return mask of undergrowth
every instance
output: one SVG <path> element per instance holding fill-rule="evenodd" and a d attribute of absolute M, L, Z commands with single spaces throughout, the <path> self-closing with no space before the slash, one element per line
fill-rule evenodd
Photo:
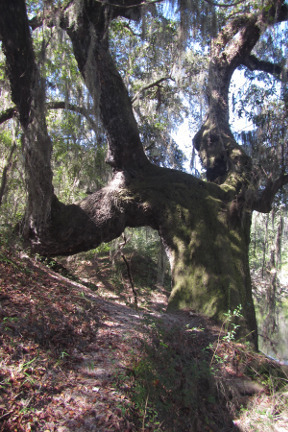
<path fill-rule="evenodd" d="M 231 323 L 231 318 L 239 314 L 240 310 L 227 316 L 226 331 L 221 328 L 211 338 L 211 333 L 199 326 L 194 327 L 179 325 L 167 326 L 167 322 L 147 316 L 143 330 L 144 335 L 141 352 L 131 356 L 130 368 L 115 378 L 115 384 L 118 390 L 124 392 L 130 402 L 122 407 L 124 414 L 136 425 L 139 432 L 177 432 L 220 431 L 265 432 L 277 430 L 273 425 L 287 423 L 288 405 L 287 377 L 282 370 L 263 356 L 254 352 L 245 344 L 237 342 L 231 335 L 235 328 Z"/>
<path fill-rule="evenodd" d="M 131 402 L 129 409 L 129 414 L 140 431 L 166 431 L 173 432 L 220 430 L 224 427 L 233 428 L 232 418 L 217 389 L 215 378 L 210 366 L 212 352 L 207 347 L 207 335 L 200 329 L 196 327 L 191 329 L 176 325 L 169 327 L 163 322 L 147 317 L 144 329 L 144 337 L 142 347 L 142 355 L 137 354 L 132 360 L 127 373 L 116 378 L 118 389 L 125 390 L 127 381 L 133 382 L 128 391 Z"/>

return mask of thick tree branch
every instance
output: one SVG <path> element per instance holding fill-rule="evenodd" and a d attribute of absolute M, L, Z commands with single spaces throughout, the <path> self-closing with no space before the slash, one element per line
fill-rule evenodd
<path fill-rule="evenodd" d="M 0 113 L 0 125 L 8 120 L 12 119 L 17 114 L 17 110 L 16 107 L 11 107 Z"/>
<path fill-rule="evenodd" d="M 255 71 L 255 70 L 259 71 L 266 72 L 275 76 L 279 79 L 281 78 L 282 68 L 279 64 L 274 64 L 270 62 L 266 61 L 262 61 L 257 58 L 257 57 L 253 55 L 249 55 L 249 56 L 243 59 L 242 61 L 242 65 L 247 67 L 250 71 Z"/>
<path fill-rule="evenodd" d="M 249 14 L 240 16 L 228 23 L 212 43 L 207 92 L 207 97 L 209 105 L 208 117 L 205 123 L 195 137 L 194 142 L 195 147 L 199 152 L 202 162 L 207 171 L 208 180 L 221 183 L 226 181 L 228 177 L 237 189 L 241 187 L 245 176 L 250 174 L 251 162 L 241 146 L 236 143 L 229 125 L 229 89 L 231 78 L 237 67 L 247 61 L 252 65 L 251 52 L 266 28 L 274 24 L 288 19 L 288 7 L 283 0 L 272 0 L 263 5 L 271 7 L 263 7 L 261 12 L 257 11 L 253 15 Z M 271 69 L 268 64 L 264 62 L 259 65 Z"/>
<path fill-rule="evenodd" d="M 267 185 L 265 189 L 259 193 L 258 198 L 253 202 L 252 209 L 253 210 L 264 213 L 268 213 L 270 212 L 272 208 L 272 204 L 276 194 L 284 185 L 288 184 L 288 174 L 286 174 L 281 176 L 277 179 L 275 181 L 269 180 Z"/>
<path fill-rule="evenodd" d="M 32 99 L 31 91 L 35 80 L 35 59 L 26 12 L 25 2 L 20 0 L 12 0 L 8 2 L 0 1 L 0 25 L 2 37 L 3 50 L 6 57 L 7 70 L 7 74 L 10 81 L 12 96 L 13 101 L 18 108 L 20 120 L 23 126 L 27 127 L 29 121 Z"/>
<path fill-rule="evenodd" d="M 122 16 L 129 19 L 137 21 L 141 18 L 141 13 L 139 7 L 143 7 L 152 4 L 161 2 L 165 0 L 153 0 L 149 2 L 144 2 L 141 0 L 124 0 L 124 2 L 120 0 L 106 1 L 98 0 L 94 0 L 94 9 L 101 10 L 101 14 L 104 12 L 106 16 L 108 16 L 113 19 Z M 69 14 L 69 9 L 73 8 L 75 1 L 71 0 L 63 9 L 58 8 L 50 9 L 45 9 L 41 14 L 35 16 L 29 20 L 29 24 L 32 30 L 39 28 L 45 20 L 47 27 L 54 27 L 56 23 L 56 19 L 59 23 L 59 17 L 63 20 L 65 20 L 65 15 L 68 11 Z"/>
<path fill-rule="evenodd" d="M 45 228 L 50 215 L 53 192 L 51 162 L 52 145 L 47 132 L 45 116 L 45 91 L 44 82 L 40 75 L 36 62 L 26 9 L 25 0 L 11 0 L 8 2 L 0 1 L 0 24 L 3 50 L 6 58 L 7 72 L 11 87 L 12 99 L 18 110 L 20 123 L 23 131 L 22 141 L 28 190 L 28 200 L 27 217 L 24 224 L 23 232 L 24 236 L 29 236 L 30 231 L 41 237 L 41 233 Z"/>
<path fill-rule="evenodd" d="M 133 114 L 132 105 L 131 101 L 124 83 L 108 50 L 107 43 L 107 33 L 106 31 L 107 19 L 104 15 L 101 21 L 95 9 L 91 10 L 89 2 L 85 1 L 83 5 L 83 13 L 78 16 L 77 23 L 71 27 L 66 28 L 68 34 L 71 39 L 75 56 L 80 71 L 87 87 L 94 100 L 95 106 L 99 106 L 101 118 L 108 137 L 108 145 L 109 149 L 107 159 L 108 163 L 117 170 L 124 170 L 133 175 L 140 169 L 149 163 L 145 155 L 140 138 L 137 124 Z M 106 23 L 103 27 L 103 22 Z"/>

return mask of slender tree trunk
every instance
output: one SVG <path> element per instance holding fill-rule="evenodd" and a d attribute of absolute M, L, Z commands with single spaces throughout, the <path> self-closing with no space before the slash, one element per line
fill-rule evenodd
<path fill-rule="evenodd" d="M 269 224 L 269 213 L 266 217 L 265 230 L 265 235 L 263 243 L 262 257 L 262 261 L 261 274 L 263 280 L 264 276 L 264 275 L 266 267 L 266 254 L 268 247 L 268 242 Z"/>
<path fill-rule="evenodd" d="M 14 142 L 12 146 L 6 163 L 3 169 L 0 187 L 0 206 L 1 206 L 4 195 L 6 191 L 7 181 L 9 170 L 11 169 L 13 158 L 14 152 L 16 149 L 16 143 Z"/>
<path fill-rule="evenodd" d="M 157 276 L 157 284 L 163 286 L 165 281 L 165 276 L 167 268 L 168 263 L 167 260 L 167 256 L 162 242 L 160 240 L 160 246 L 158 256 Z"/>

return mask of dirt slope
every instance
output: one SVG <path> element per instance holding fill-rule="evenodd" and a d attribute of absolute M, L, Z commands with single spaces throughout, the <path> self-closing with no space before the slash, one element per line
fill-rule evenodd
<path fill-rule="evenodd" d="M 221 329 L 211 322 L 189 311 L 176 314 L 162 313 L 165 297 L 164 293 L 153 296 L 152 308 L 137 311 L 119 301 L 105 300 L 105 280 L 101 279 L 101 293 L 82 284 L 69 280 L 27 256 L 17 257 L 1 251 L 0 259 L 0 431 L 55 431 L 60 432 L 77 431 L 180 431 L 213 431 L 238 430 L 237 422 L 240 406 L 246 406 L 250 398 L 261 397 L 268 389 L 251 380 L 251 368 L 265 363 L 263 359 L 247 351 L 239 344 L 225 343 L 222 339 Z"/>

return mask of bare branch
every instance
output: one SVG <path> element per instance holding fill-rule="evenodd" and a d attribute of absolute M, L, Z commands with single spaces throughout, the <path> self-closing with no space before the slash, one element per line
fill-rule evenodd
<path fill-rule="evenodd" d="M 253 202 L 252 209 L 253 210 L 264 213 L 268 213 L 270 212 L 272 208 L 272 204 L 276 194 L 284 185 L 288 184 L 288 174 L 284 174 L 274 181 L 270 179 L 265 189 L 261 192 L 260 193 L 257 199 Z"/>
<path fill-rule="evenodd" d="M 46 108 L 49 109 L 67 109 L 71 111 L 76 112 L 84 116 L 90 124 L 94 130 L 98 130 L 98 127 L 96 123 L 91 117 L 86 109 L 73 104 L 67 103 L 63 101 L 55 101 L 53 102 L 49 102 L 46 104 Z M 17 114 L 17 110 L 16 107 L 11 107 L 0 113 L 0 124 L 4 123 L 6 121 L 11 119 Z"/>
<path fill-rule="evenodd" d="M 214 2 L 210 0 L 205 0 L 206 2 L 207 3 L 213 6 L 225 8 L 233 7 L 246 2 L 246 0 L 240 0 L 232 3 L 222 4 Z"/>
<path fill-rule="evenodd" d="M 170 76 L 166 76 L 168 77 L 163 77 L 141 88 L 136 94 L 132 100 L 132 104 L 136 101 L 141 93 L 144 92 L 144 91 L 156 86 L 157 87 L 163 82 L 165 81 L 172 80 L 172 77 Z"/>
<path fill-rule="evenodd" d="M 73 104 L 67 103 L 63 101 L 53 101 L 55 102 L 51 102 L 47 103 L 47 109 L 67 109 L 74 112 L 78 113 L 84 116 L 96 132 L 99 128 L 96 123 L 91 117 L 86 109 Z"/>
<path fill-rule="evenodd" d="M 264 61 L 259 60 L 256 56 L 252 55 L 249 55 L 249 56 L 243 59 L 242 64 L 247 67 L 250 71 L 256 71 L 254 70 L 266 72 L 272 74 L 278 78 L 279 79 L 281 78 L 282 68 L 279 64 L 273 64 L 272 62 Z"/>
<path fill-rule="evenodd" d="M 111 3 L 107 1 L 98 0 L 94 0 L 98 3 L 112 7 L 124 9 L 129 9 L 134 8 L 147 6 L 159 3 L 161 3 L 165 0 L 160 0 L 142 1 L 140 0 L 139 3 L 135 2 L 135 4 L 126 5 L 114 3 Z"/>
<path fill-rule="evenodd" d="M 124 23 L 124 27 L 128 29 L 132 35 L 137 37 L 141 38 L 141 34 L 139 34 L 135 32 L 134 31 L 128 23 Z"/>

